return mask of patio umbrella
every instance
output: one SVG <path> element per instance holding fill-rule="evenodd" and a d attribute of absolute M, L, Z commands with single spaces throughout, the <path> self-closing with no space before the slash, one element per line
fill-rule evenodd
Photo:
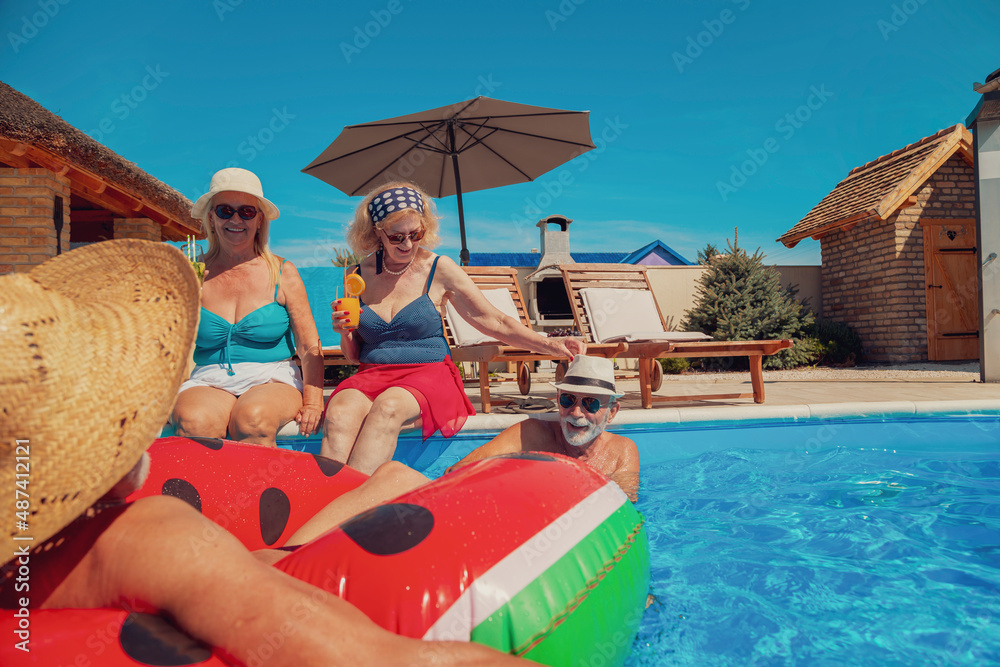
<path fill-rule="evenodd" d="M 462 193 L 530 181 L 595 147 L 590 136 L 589 113 L 531 106 L 483 97 L 478 97 L 457 104 L 394 118 L 345 127 L 336 140 L 302 171 L 328 183 L 351 196 L 366 194 L 377 185 L 394 180 L 407 180 L 417 184 L 433 197 L 457 195 L 461 241 L 461 263 L 468 266 L 469 256 L 466 240 Z"/>

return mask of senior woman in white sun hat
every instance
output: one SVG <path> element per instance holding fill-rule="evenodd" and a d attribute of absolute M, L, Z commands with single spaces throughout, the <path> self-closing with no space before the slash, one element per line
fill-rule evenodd
<path fill-rule="evenodd" d="M 323 409 L 323 369 L 318 334 L 301 277 L 292 263 L 272 254 L 268 247 L 269 223 L 280 216 L 277 207 L 264 197 L 260 180 L 251 171 L 229 167 L 214 174 L 208 191 L 192 207 L 192 216 L 201 220 L 208 239 L 199 324 L 194 355 L 195 367 L 189 380 L 182 385 L 171 419 L 179 436 L 229 437 L 235 440 L 274 446 L 277 431 L 294 418 L 303 436 L 317 432 Z M 302 371 L 291 358 L 297 352 L 302 362 Z"/>

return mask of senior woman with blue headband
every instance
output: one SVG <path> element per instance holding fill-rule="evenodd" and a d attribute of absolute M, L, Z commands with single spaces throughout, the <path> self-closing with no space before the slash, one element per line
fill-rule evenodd
<path fill-rule="evenodd" d="M 424 440 L 439 430 L 446 438 L 454 435 L 475 412 L 466 395 L 443 332 L 441 314 L 447 301 L 476 329 L 511 345 L 548 355 L 567 357 L 585 353 L 585 344 L 576 340 L 544 337 L 491 305 L 471 279 L 453 260 L 430 252 L 440 241 L 438 220 L 432 200 L 412 183 L 388 183 L 368 194 L 358 207 L 346 240 L 356 254 L 368 256 L 349 271 L 359 272 L 365 283 L 361 313 L 356 330 L 345 326 L 350 317 L 346 311 L 332 311 L 333 328 L 341 335 L 341 347 L 347 359 L 360 364 L 359 372 L 341 383 L 327 405 L 321 453 L 369 474 L 392 457 L 403 424 L 419 422 Z"/>

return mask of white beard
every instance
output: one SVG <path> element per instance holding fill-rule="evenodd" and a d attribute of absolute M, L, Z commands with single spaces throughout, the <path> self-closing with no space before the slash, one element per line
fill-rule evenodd
<path fill-rule="evenodd" d="M 580 448 L 587 446 L 597 439 L 604 430 L 609 420 L 611 410 L 607 410 L 599 423 L 595 424 L 581 416 L 577 419 L 569 417 L 560 420 L 560 424 L 564 437 L 569 445 Z M 587 427 L 584 431 L 570 430 L 567 427 L 568 425 L 578 427 Z"/>

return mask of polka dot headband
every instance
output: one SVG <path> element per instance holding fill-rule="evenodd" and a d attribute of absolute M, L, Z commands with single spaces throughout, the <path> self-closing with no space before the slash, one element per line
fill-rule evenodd
<path fill-rule="evenodd" d="M 424 210 L 424 205 L 421 195 L 413 189 L 408 187 L 388 189 L 376 195 L 368 205 L 367 209 L 375 225 L 395 211 L 410 208 L 422 214 Z"/>

